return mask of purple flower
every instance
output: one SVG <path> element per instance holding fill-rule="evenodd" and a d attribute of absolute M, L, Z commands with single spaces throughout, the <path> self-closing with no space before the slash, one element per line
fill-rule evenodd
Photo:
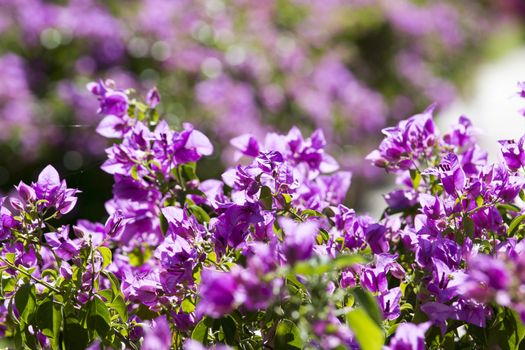
<path fill-rule="evenodd" d="M 150 108 L 154 108 L 159 104 L 160 100 L 160 95 L 157 89 L 157 88 L 154 87 L 148 91 L 146 98 L 146 101 Z"/>
<path fill-rule="evenodd" d="M 361 270 L 360 281 L 362 286 L 373 292 L 383 292 L 387 290 L 387 274 L 390 273 L 396 278 L 401 279 L 404 277 L 405 273 L 404 269 L 396 261 L 397 256 L 388 254 L 378 254 L 375 258 L 375 266 L 371 265 L 365 267 Z"/>
<path fill-rule="evenodd" d="M 159 301 L 159 296 L 164 292 L 160 280 L 159 275 L 157 271 L 153 271 L 148 267 L 140 267 L 142 268 L 132 271 L 125 271 L 124 278 L 122 285 L 122 289 L 125 296 L 130 300 L 152 307 L 156 307 Z"/>
<path fill-rule="evenodd" d="M 371 246 L 372 252 L 376 254 L 388 252 L 389 246 L 386 238 L 386 234 L 387 230 L 386 227 L 380 224 L 375 223 L 368 226 L 365 230 L 365 234 L 367 242 Z"/>
<path fill-rule="evenodd" d="M 259 272 L 251 266 L 250 268 L 235 271 L 236 280 L 240 287 L 240 292 L 238 293 L 242 295 L 243 304 L 241 304 L 249 310 L 263 310 L 267 308 L 268 304 L 272 301 L 274 285 L 277 281 L 261 281 L 258 276 Z"/>
<path fill-rule="evenodd" d="M 418 203 L 417 198 L 418 200 L 418 194 L 413 190 L 395 190 L 389 193 L 388 193 L 383 196 L 390 209 L 394 211 L 401 211 L 410 208 L 414 206 Z"/>
<path fill-rule="evenodd" d="M 236 157 L 237 159 L 244 155 L 256 158 L 258 156 L 260 151 L 260 146 L 255 137 L 249 134 L 245 134 L 234 138 L 230 140 L 231 145 L 238 149 L 240 155 Z"/>
<path fill-rule="evenodd" d="M 380 293 L 378 297 L 379 305 L 383 313 L 383 317 L 389 320 L 393 320 L 399 317 L 401 312 L 399 303 L 402 295 L 400 287 L 396 287 Z"/>
<path fill-rule="evenodd" d="M 479 254 L 470 258 L 468 262 L 469 267 L 467 273 L 467 278 L 463 285 L 460 288 L 460 293 L 466 297 L 473 298 L 481 302 L 487 302 L 499 292 L 505 292 L 511 282 L 511 277 L 505 264 L 499 260 L 483 254 Z"/>
<path fill-rule="evenodd" d="M 147 326 L 144 327 L 144 339 L 142 343 L 141 349 L 148 350 L 167 350 L 171 349 L 172 339 L 172 335 L 171 331 L 170 326 L 165 316 L 161 316 L 149 322 Z"/>
<path fill-rule="evenodd" d="M 128 100 L 127 96 L 124 92 L 112 89 L 107 85 L 114 85 L 114 82 L 110 81 L 106 81 L 106 83 L 100 81 L 96 83 L 92 82 L 87 85 L 87 89 L 92 93 L 97 96 L 100 104 L 99 113 L 105 116 L 109 115 L 113 115 L 117 117 L 122 118 L 127 113 L 128 105 Z"/>
<path fill-rule="evenodd" d="M 61 181 L 58 172 L 49 164 L 39 175 L 37 183 L 32 183 L 31 186 L 34 190 L 37 201 L 41 201 L 38 208 L 49 208 L 53 207 L 61 214 L 66 214 L 72 210 L 77 201 L 77 197 L 75 196 L 79 191 L 76 189 L 68 189 L 65 180 Z"/>
<path fill-rule="evenodd" d="M 79 253 L 80 248 L 78 242 L 69 238 L 69 226 L 62 226 L 55 232 L 48 233 L 44 234 L 47 242 L 54 250 L 55 254 L 62 259 L 67 261 L 71 259 Z"/>
<path fill-rule="evenodd" d="M 524 150 L 525 135 L 519 139 L 517 143 L 513 140 L 500 140 L 501 150 L 505 162 L 510 170 L 516 171 L 525 165 L 525 148 Z"/>
<path fill-rule="evenodd" d="M 466 177 L 464 172 L 459 163 L 458 158 L 455 154 L 449 152 L 442 160 L 438 168 L 438 173 L 443 185 L 445 191 L 449 194 L 454 196 L 459 193 L 462 193 L 464 188 L 466 184 Z"/>
<path fill-rule="evenodd" d="M 452 131 L 444 135 L 443 136 L 443 141 L 448 144 L 456 146 L 460 148 L 468 146 L 473 146 L 476 142 L 474 136 L 479 132 L 473 126 L 471 120 L 463 115 L 459 117 L 458 123 L 454 125 Z"/>
<path fill-rule="evenodd" d="M 190 215 L 186 209 L 179 208 L 172 206 L 160 209 L 168 224 L 168 233 L 174 236 L 179 236 L 183 238 L 188 241 L 192 241 L 198 236 L 205 234 L 205 229 L 196 219 L 193 215 Z"/>
<path fill-rule="evenodd" d="M 234 276 L 230 273 L 221 272 L 214 270 L 206 270 L 201 271 L 201 283 L 199 287 L 199 292 L 200 300 L 197 306 L 196 311 L 197 317 L 201 317 L 203 315 L 208 315 L 215 318 L 218 318 L 232 311 L 238 303 L 242 302 L 239 292 L 239 286 Z"/>
<path fill-rule="evenodd" d="M 431 324 L 430 322 L 426 322 L 420 324 L 406 323 L 402 323 L 397 327 L 395 335 L 392 338 L 389 345 L 386 349 L 389 350 L 426 350 L 425 339 L 425 335 L 426 331 L 430 328 Z"/>
<path fill-rule="evenodd" d="M 316 236 L 319 230 L 318 223 L 311 221 L 302 223 L 298 223 L 291 219 L 283 217 L 279 219 L 279 224 L 282 228 L 284 233 L 284 239 L 281 248 L 288 264 L 292 265 L 299 261 L 309 259 L 312 254 Z"/>
<path fill-rule="evenodd" d="M 97 247 L 103 244 L 107 236 L 107 233 L 103 224 L 97 223 L 93 223 L 89 221 L 85 220 L 79 220 L 75 226 L 72 227 L 77 237 L 81 238 L 85 244 L 91 243 L 93 247 Z"/>
<path fill-rule="evenodd" d="M 379 149 L 372 152 L 366 158 L 372 161 L 375 166 L 382 167 L 392 170 L 406 170 L 414 167 L 414 161 L 420 158 L 430 156 L 432 148 L 436 142 L 437 136 L 434 124 L 432 118 L 432 114 L 435 107 L 433 104 L 424 112 L 402 121 L 395 127 L 383 129 L 383 133 L 387 136 L 380 144 Z"/>
<path fill-rule="evenodd" d="M 420 200 L 423 213 L 429 218 L 435 220 L 439 219 L 444 216 L 445 212 L 442 203 L 438 197 L 426 194 L 419 194 L 419 200 Z"/>
<path fill-rule="evenodd" d="M 439 326 L 442 334 L 445 334 L 446 328 L 446 319 L 452 319 L 454 320 L 458 318 L 456 310 L 452 307 L 441 303 L 433 302 L 429 302 L 422 305 L 421 309 L 429 318 L 433 323 L 435 325 Z"/>
<path fill-rule="evenodd" d="M 231 204 L 226 206 L 224 211 L 214 220 L 210 224 L 213 228 L 214 236 L 216 243 L 216 249 L 223 250 L 227 247 L 237 248 L 245 239 L 249 233 L 250 226 L 265 221 L 260 211 L 260 207 L 258 203 L 247 203 L 244 205 Z"/>
<path fill-rule="evenodd" d="M 5 198 L 0 198 L 0 240 L 4 240 L 10 238 L 11 234 L 11 230 L 20 226 L 20 222 L 16 220 L 11 212 L 6 208 L 2 206 Z"/>
<path fill-rule="evenodd" d="M 197 161 L 203 156 L 210 156 L 213 152 L 213 147 L 210 141 L 204 134 L 197 130 L 189 123 L 184 123 L 183 126 L 184 130 L 179 133 L 175 133 L 173 137 L 174 156 L 176 161 L 180 164 Z"/>
<path fill-rule="evenodd" d="M 189 244 L 185 239 L 180 236 L 172 235 L 168 235 L 162 244 L 156 249 L 155 254 L 159 260 L 163 269 L 160 273 L 160 279 L 163 286 L 168 294 L 175 294 L 180 283 L 193 283 L 193 269 L 197 262 L 197 253 L 194 247 Z"/>

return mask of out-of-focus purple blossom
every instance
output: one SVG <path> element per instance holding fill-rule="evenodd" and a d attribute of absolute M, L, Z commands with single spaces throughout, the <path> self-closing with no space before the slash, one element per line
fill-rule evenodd
<path fill-rule="evenodd" d="M 155 108 L 160 102 L 160 94 L 157 89 L 158 88 L 153 88 L 149 90 L 147 95 L 146 97 L 146 101 L 148 104 L 150 108 Z"/>
<path fill-rule="evenodd" d="M 197 341 L 192 339 L 188 339 L 184 344 L 183 349 L 186 350 L 231 350 L 232 348 L 226 345 L 221 344 L 217 345 L 214 345 L 210 347 L 206 347 Z"/>
<path fill-rule="evenodd" d="M 171 349 L 172 339 L 172 335 L 171 331 L 170 326 L 165 316 L 160 316 L 153 320 L 148 323 L 144 328 L 144 337 L 141 348 L 147 350 L 166 350 Z"/>
<path fill-rule="evenodd" d="M 303 223 L 298 223 L 291 219 L 287 218 L 281 218 L 278 223 L 282 227 L 284 234 L 284 238 L 282 246 L 282 251 L 288 264 L 292 265 L 299 261 L 308 259 L 312 254 L 316 235 L 318 232 L 318 223 L 310 221 Z"/>
<path fill-rule="evenodd" d="M 425 322 L 420 324 L 407 323 L 403 323 L 398 326 L 395 334 L 390 341 L 389 346 L 385 349 L 392 350 L 426 350 L 425 341 L 425 335 L 426 331 L 430 328 L 431 324 L 430 322 Z"/>
<path fill-rule="evenodd" d="M 218 318 L 232 311 L 234 307 L 243 301 L 240 293 L 239 292 L 239 287 L 235 278 L 231 273 L 222 272 L 211 270 L 203 270 L 201 274 L 201 283 L 199 287 L 199 292 L 200 300 L 196 308 L 197 317 L 204 315 L 208 315 L 212 317 Z"/>
<path fill-rule="evenodd" d="M 469 268 L 467 272 L 468 277 L 464 283 L 460 288 L 460 293 L 469 298 L 473 298 L 481 302 L 486 302 L 493 298 L 497 297 L 495 293 L 505 293 L 511 282 L 511 277 L 508 270 L 503 262 L 499 260 L 483 254 L 479 254 L 469 258 Z"/>
<path fill-rule="evenodd" d="M 519 82 L 518 84 L 519 92 L 520 93 L 518 93 L 521 98 L 525 98 L 525 82 Z M 519 112 L 521 112 L 524 117 L 525 115 L 525 109 L 523 109 Z"/>
<path fill-rule="evenodd" d="M 418 203 L 418 196 L 416 192 L 411 190 L 395 190 L 388 193 L 383 196 L 385 201 L 392 210 L 397 211 L 404 210 L 410 208 L 414 206 Z"/>

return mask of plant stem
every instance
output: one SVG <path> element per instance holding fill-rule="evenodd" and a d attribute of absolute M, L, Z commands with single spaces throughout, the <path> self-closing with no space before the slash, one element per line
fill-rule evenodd
<path fill-rule="evenodd" d="M 56 293 L 61 293 L 61 291 L 55 287 L 48 283 L 42 280 L 35 277 L 29 273 L 19 268 L 15 265 L 1 257 L 0 256 L 0 261 L 1 261 L 10 267 L 25 275 L 29 277 L 36 282 L 42 285 L 43 285 Z"/>

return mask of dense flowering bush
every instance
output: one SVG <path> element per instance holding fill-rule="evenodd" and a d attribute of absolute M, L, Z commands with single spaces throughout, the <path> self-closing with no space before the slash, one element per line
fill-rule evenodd
<path fill-rule="evenodd" d="M 480 57 L 487 40 L 515 11 L 502 12 L 503 5 L 520 6 L 519 0 L 484 1 L 342 0 L 128 0 L 125 7 L 120 0 L 0 0 L 0 74 L 3 82 L 0 86 L 0 148 L 4 154 L 0 163 L 0 185 L 7 184 L 18 176 L 27 176 L 22 167 L 25 162 L 38 162 L 44 154 L 55 163 L 64 162 L 66 169 L 75 170 L 90 162 L 93 155 L 103 155 L 104 141 L 91 136 L 97 123 L 93 116 L 93 100 L 83 89 L 87 81 L 110 75 L 120 84 L 146 90 L 156 84 L 167 97 L 163 107 L 172 123 L 191 119 L 210 132 L 216 145 L 226 146 L 231 138 L 251 131 L 261 139 L 268 130 L 287 130 L 296 123 L 308 129 L 322 128 L 345 169 L 353 168 L 356 175 L 365 172 L 361 156 L 376 143 L 377 132 L 388 120 L 404 117 L 432 101 L 445 105 L 455 96 L 457 84 L 466 81 L 466 73 Z M 65 148 L 72 151 L 59 159 L 55 150 Z M 229 160 L 228 152 L 221 152 L 222 157 Z"/>
<path fill-rule="evenodd" d="M 338 170 L 338 163 L 325 151 L 326 141 L 320 129 L 305 138 L 295 127 L 286 134 L 268 133 L 263 140 L 248 134 L 232 139 L 239 163 L 217 179 L 198 181 L 195 163 L 215 152 L 208 138 L 189 123 L 175 131 L 158 115 L 159 92 L 151 89 L 144 104 L 109 81 L 88 84 L 88 89 L 98 98 L 103 119 L 96 130 L 114 141 L 101 168 L 114 177 L 113 198 L 105 204 L 109 217 L 104 224 L 82 220 L 71 226 L 61 224 L 61 218 L 73 209 L 81 192 L 68 186 L 51 165 L 45 168 L 31 185 L 20 181 L 14 194 L 1 200 L 1 330 L 6 341 L 18 348 L 57 348 L 206 349 L 314 348 L 411 349 L 460 347 L 483 348 L 494 346 L 516 350 L 525 336 L 525 276 L 523 206 L 525 180 L 523 139 L 502 141 L 503 163 L 490 164 L 475 140 L 476 130 L 464 115 L 448 132 L 439 133 L 432 119 L 433 107 L 384 131 L 385 139 L 368 157 L 374 164 L 396 174 L 399 187 L 384 197 L 388 205 L 380 220 L 360 215 L 341 203 L 351 183 L 351 173 Z"/>

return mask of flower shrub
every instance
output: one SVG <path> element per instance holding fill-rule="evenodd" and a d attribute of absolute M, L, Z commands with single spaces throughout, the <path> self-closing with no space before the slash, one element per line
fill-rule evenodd
<path fill-rule="evenodd" d="M 502 141 L 503 163 L 488 164 L 487 154 L 476 145 L 476 130 L 464 115 L 448 132 L 440 133 L 432 119 L 433 107 L 384 130 L 385 139 L 368 157 L 374 164 L 396 175 L 399 188 L 385 195 L 387 207 L 379 221 L 357 213 L 341 203 L 351 183 L 351 173 L 339 170 L 337 162 L 325 151 L 326 141 L 321 129 L 306 137 L 295 127 L 286 134 L 268 133 L 263 140 L 247 134 L 231 140 L 237 151 L 238 164 L 216 179 L 198 181 L 196 163 L 215 152 L 208 138 L 189 123 L 174 131 L 156 110 L 161 97 L 155 89 L 149 92 L 145 103 L 134 98 L 131 91 L 118 90 L 112 82 L 89 83 L 88 89 L 98 98 L 103 119 L 96 130 L 114 141 L 101 168 L 114 177 L 113 196 L 105 205 L 109 216 L 105 224 L 81 220 L 71 227 L 60 222 L 73 208 L 81 191 L 70 188 L 53 167 L 48 165 L 31 185 L 20 181 L 15 194 L 1 200 L 1 330 L 6 342 L 19 348 L 59 348 L 204 349 L 317 348 L 408 349 L 500 346 L 517 350 L 525 336 L 525 298 L 523 201 L 525 197 L 521 141 Z"/>

